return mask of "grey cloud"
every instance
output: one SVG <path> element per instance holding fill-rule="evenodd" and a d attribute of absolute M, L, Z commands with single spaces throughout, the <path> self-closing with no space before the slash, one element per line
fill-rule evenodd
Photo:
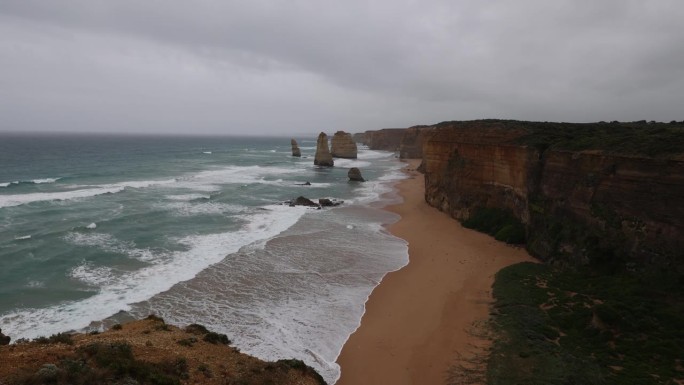
<path fill-rule="evenodd" d="M 662 119 L 682 119 L 679 103 L 684 95 L 684 52 L 679 47 L 684 39 L 684 4 L 676 0 L 633 1 L 543 0 L 389 1 L 180 1 L 6 0 L 0 2 L 0 112 L 5 118 L 0 130 L 58 129 L 178 132 L 192 126 L 195 131 L 240 133 L 244 128 L 263 133 L 313 132 L 323 129 L 361 130 L 389 126 L 401 126 L 445 120 L 489 117 L 570 121 Z"/>

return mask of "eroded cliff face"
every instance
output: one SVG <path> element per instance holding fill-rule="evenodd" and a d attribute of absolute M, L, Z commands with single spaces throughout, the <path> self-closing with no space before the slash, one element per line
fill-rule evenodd
<path fill-rule="evenodd" d="M 373 150 L 398 151 L 403 137 L 406 130 L 405 128 L 388 128 L 375 131 L 365 131 L 365 140 L 364 144 Z"/>
<path fill-rule="evenodd" d="M 425 173 L 425 198 L 428 203 L 460 220 L 467 220 L 479 208 L 501 208 L 512 212 L 526 227 L 528 251 L 541 259 L 573 264 L 581 264 L 603 259 L 611 259 L 620 263 L 637 263 L 682 268 L 684 264 L 684 164 L 681 155 L 662 158 L 610 154 L 600 151 L 568 151 L 520 144 L 520 138 L 529 134 L 519 122 L 513 125 L 495 121 L 472 121 L 437 125 L 423 144 L 423 165 Z"/>
<path fill-rule="evenodd" d="M 419 159 L 423 157 L 423 146 L 426 141 L 434 131 L 434 127 L 422 126 L 415 126 L 409 128 L 405 131 L 399 146 L 400 158 L 403 159 Z"/>
<path fill-rule="evenodd" d="M 352 134 L 352 138 L 355 143 L 360 143 L 366 145 L 366 134 L 365 132 L 363 133 L 356 133 Z"/>

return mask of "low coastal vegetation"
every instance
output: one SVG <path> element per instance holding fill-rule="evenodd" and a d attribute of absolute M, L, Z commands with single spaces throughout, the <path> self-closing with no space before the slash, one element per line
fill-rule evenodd
<path fill-rule="evenodd" d="M 525 226 L 509 211 L 498 208 L 486 208 L 482 207 L 476 209 L 469 219 L 462 222 L 463 226 L 489 234 L 495 237 L 495 239 L 511 244 L 521 244 L 525 243 Z"/>
<path fill-rule="evenodd" d="M 570 270 L 542 264 L 522 263 L 505 268 L 498 273 L 493 288 L 495 300 L 491 324 L 496 336 L 490 353 L 486 375 L 488 385 L 536 384 L 676 384 L 684 380 L 684 357 L 681 350 L 684 345 L 684 285 L 681 280 L 656 278 L 628 271 L 605 273 L 587 267 Z"/>
<path fill-rule="evenodd" d="M 40 337 L 32 341 L 18 340 L 16 344 L 2 347 L 0 353 L 0 385 L 36 385 L 40 384 L 69 385 L 103 384 L 108 385 L 178 385 L 191 383 L 241 385 L 276 384 L 325 385 L 324 379 L 301 360 L 283 360 L 275 362 L 265 362 L 253 357 L 240 353 L 238 349 L 230 346 L 231 341 L 226 335 L 210 331 L 202 325 L 194 324 L 182 329 L 166 324 L 161 317 L 151 316 L 144 320 L 114 325 L 106 332 L 79 334 L 60 333 L 49 337 Z"/>
<path fill-rule="evenodd" d="M 675 154 L 681 154 L 684 144 L 684 121 L 672 121 L 668 123 L 651 121 L 620 122 L 616 121 L 608 122 L 582 123 L 543 122 L 489 119 L 477 120 L 479 121 L 463 122 L 444 121 L 433 127 L 448 127 L 455 123 L 468 124 L 496 123 L 507 129 L 518 129 L 527 133 L 517 138 L 516 143 L 533 146 L 543 151 L 549 149 L 574 151 L 593 150 L 600 150 L 612 154 L 633 155 L 655 157 L 665 157 Z"/>

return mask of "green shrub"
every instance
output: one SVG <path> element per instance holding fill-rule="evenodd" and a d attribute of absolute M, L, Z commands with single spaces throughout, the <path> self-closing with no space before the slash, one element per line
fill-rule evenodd
<path fill-rule="evenodd" d="M 493 286 L 494 308 L 492 323 L 498 336 L 494 342 L 487 369 L 488 383 L 500 385 L 531 384 L 669 384 L 682 375 L 677 369 L 684 343 L 684 333 L 680 330 L 684 321 L 684 294 L 666 279 L 635 275 L 629 272 L 610 274 L 594 269 L 569 270 L 540 264 L 522 263 L 505 268 L 498 272 Z M 609 328 L 602 329 L 592 326 L 592 317 L 596 317 Z"/>
<path fill-rule="evenodd" d="M 202 363 L 198 366 L 197 370 L 198 372 L 203 373 L 206 378 L 212 378 L 213 376 L 213 374 L 211 370 L 206 364 Z"/>
<path fill-rule="evenodd" d="M 219 344 L 229 345 L 231 342 L 225 334 L 221 334 L 214 332 L 209 332 L 204 336 L 203 340 L 210 343 L 215 344 Z"/>
<path fill-rule="evenodd" d="M 466 220 L 462 223 L 464 227 L 476 230 L 492 235 L 498 240 L 512 244 L 521 244 L 525 243 L 525 227 L 510 211 L 498 208 L 487 208 L 481 207 L 473 210 L 473 214 Z"/>
<path fill-rule="evenodd" d="M 40 344 L 50 344 L 63 343 L 69 345 L 73 345 L 74 342 L 71 335 L 67 333 L 60 333 L 49 336 L 51 337 L 37 337 L 34 341 Z"/>
<path fill-rule="evenodd" d="M 188 347 L 192 347 L 198 340 L 194 337 L 189 337 L 191 338 L 182 339 L 177 341 L 178 344 L 184 346 Z"/>
<path fill-rule="evenodd" d="M 521 244 L 525 243 L 525 230 L 522 224 L 508 224 L 502 228 L 494 234 L 495 239 L 509 244 Z"/>
<path fill-rule="evenodd" d="M 158 322 L 165 323 L 164 319 L 160 317 L 153 314 L 151 314 L 146 317 L 146 320 L 150 320 Z"/>
<path fill-rule="evenodd" d="M 197 335 L 203 335 L 209 333 L 209 331 L 205 326 L 198 324 L 190 324 L 185 328 L 185 332 Z"/>

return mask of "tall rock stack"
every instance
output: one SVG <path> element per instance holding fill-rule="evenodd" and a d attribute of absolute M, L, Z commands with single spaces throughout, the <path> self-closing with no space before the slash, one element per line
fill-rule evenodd
<path fill-rule="evenodd" d="M 353 139 L 351 134 L 343 131 L 337 131 L 334 135 L 331 141 L 331 153 L 333 157 L 341 158 L 356 159 L 357 157 L 357 147 L 355 142 Z"/>
<path fill-rule="evenodd" d="M 291 143 L 292 155 L 294 157 L 301 157 L 301 152 L 298 146 L 298 144 L 296 140 L 295 139 L 291 139 Z"/>
<path fill-rule="evenodd" d="M 327 135 L 323 132 L 321 132 L 318 137 L 317 143 L 317 147 L 315 156 L 314 161 L 314 165 L 329 167 L 333 167 L 334 162 L 328 146 L 328 139 Z"/>

